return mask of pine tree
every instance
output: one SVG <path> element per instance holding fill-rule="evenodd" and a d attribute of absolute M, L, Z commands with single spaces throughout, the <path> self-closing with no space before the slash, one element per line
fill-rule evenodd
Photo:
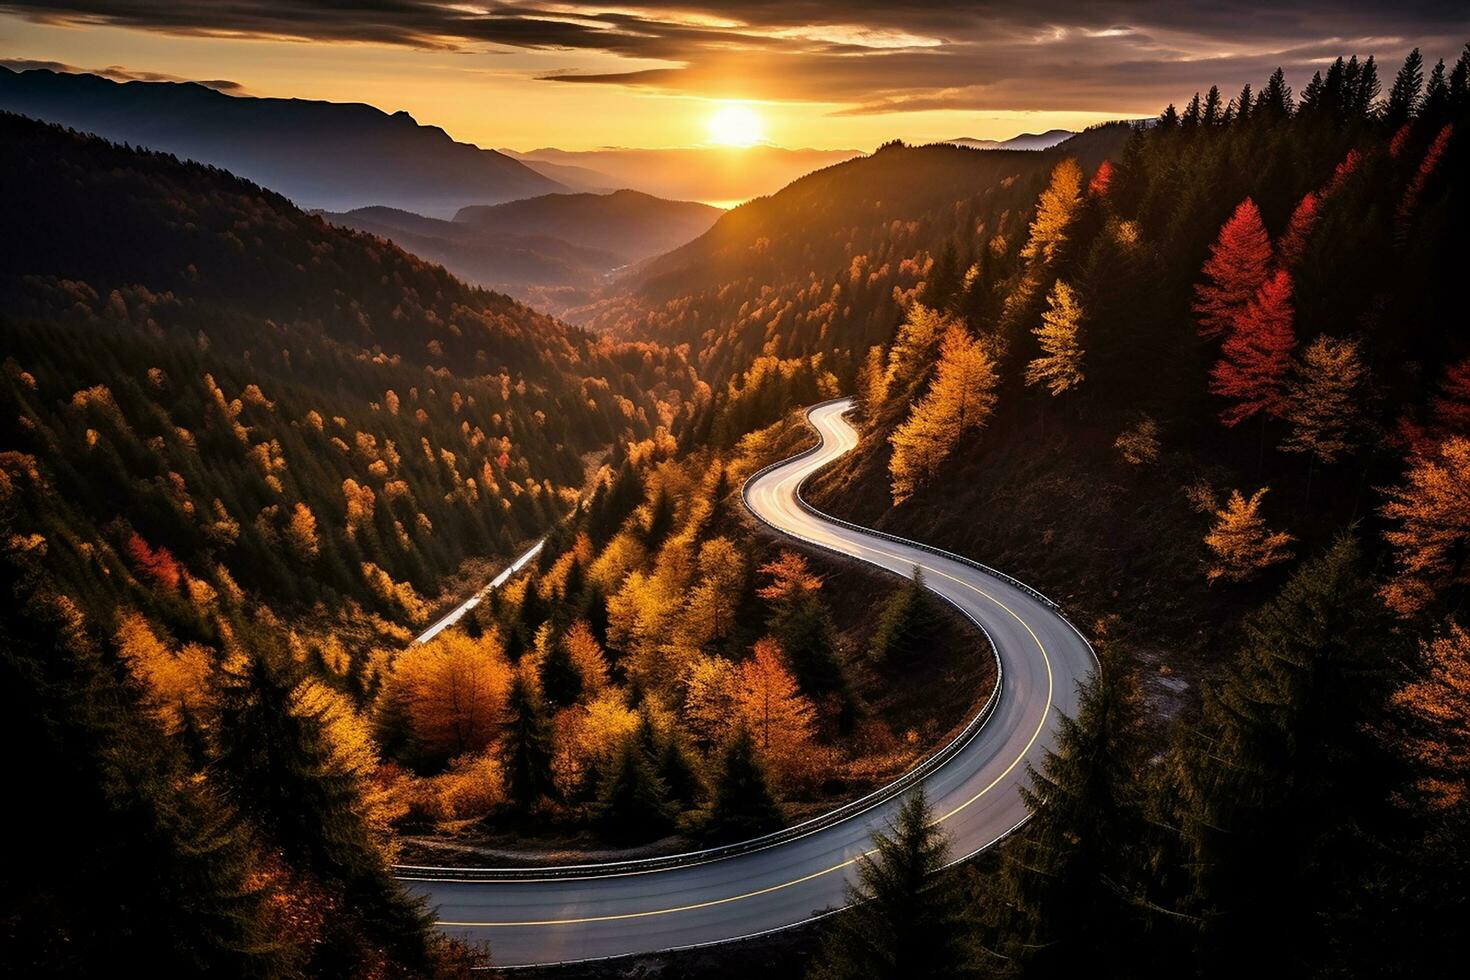
<path fill-rule="evenodd" d="M 1294 108 L 1291 89 L 1285 82 L 1283 69 L 1278 67 L 1270 77 L 1257 102 L 1255 116 L 1269 124 L 1285 120 L 1291 116 Z"/>
<path fill-rule="evenodd" d="M 1230 330 L 1268 277 L 1272 245 L 1253 199 L 1246 197 L 1223 226 L 1202 271 L 1205 281 L 1195 285 L 1196 299 L 1193 309 L 1198 319 L 1200 336 L 1218 337 Z"/>
<path fill-rule="evenodd" d="M 1400 126 L 1416 114 L 1419 106 L 1423 81 L 1423 60 L 1420 51 L 1416 46 L 1406 58 L 1395 79 L 1390 91 L 1385 111 L 1385 120 L 1393 127 Z"/>
<path fill-rule="evenodd" d="M 1032 818 L 1022 833 L 1002 848 L 999 879 L 978 910 L 989 924 L 989 944 L 1020 976 L 1057 977 L 1078 974 L 1120 975 L 1139 965 L 1129 937 L 1138 935 L 1140 924 L 1124 885 L 1137 871 L 1142 855 L 1136 849 L 1145 836 L 1137 772 L 1141 764 L 1138 724 L 1139 698 L 1125 659 L 1104 646 L 1098 653 L 1103 663 L 1080 688 L 1076 718 L 1063 717 L 1054 748 L 1048 750 L 1040 769 L 1028 768 L 1031 787 L 1022 791 Z"/>
<path fill-rule="evenodd" d="M 1449 94 L 1452 111 L 1457 114 L 1463 112 L 1470 104 L 1470 43 L 1467 43 L 1450 74 L 1449 79 Z"/>
<path fill-rule="evenodd" d="M 897 664 L 910 663 L 931 651 L 942 627 L 942 618 L 933 598 L 924 584 L 922 570 L 915 565 L 911 579 L 888 598 L 880 615 L 878 624 L 870 643 L 868 654 L 870 660 L 879 664 Z"/>
<path fill-rule="evenodd" d="M 783 816 L 772 791 L 766 771 L 758 756 L 753 738 L 748 728 L 740 725 L 724 747 L 714 798 L 709 813 L 702 827 L 702 835 L 712 843 L 723 843 L 751 839 L 778 829 L 783 825 Z"/>
<path fill-rule="evenodd" d="M 216 721 L 218 756 L 215 763 L 245 813 L 296 867 L 306 869 L 328 888 L 340 889 L 341 899 L 351 915 L 328 926 L 344 940 L 324 944 L 312 969 L 322 973 L 352 972 L 363 968 L 374 952 L 358 947 L 349 932 L 353 919 L 361 919 L 371 940 L 382 943 L 392 957 L 410 968 L 423 968 L 430 955 L 430 918 L 421 903 L 408 897 L 390 874 L 373 829 L 367 821 L 364 791 L 357 774 L 344 766 L 328 737 L 323 709 L 303 697 L 298 668 L 264 636 L 242 636 L 255 643 L 238 654 L 242 659 L 227 673 Z"/>
<path fill-rule="evenodd" d="M 552 640 L 540 665 L 540 681 L 544 698 L 551 707 L 565 707 L 575 703 L 583 691 L 583 678 L 572 658 L 564 640 L 560 635 Z"/>
<path fill-rule="evenodd" d="M 1077 387 L 1086 379 L 1083 369 L 1083 351 L 1079 338 L 1083 313 L 1073 290 L 1064 280 L 1058 278 L 1048 296 L 1048 309 L 1043 315 L 1042 324 L 1033 331 L 1045 356 L 1031 360 L 1026 369 L 1026 383 L 1030 385 L 1044 383 L 1054 397 Z"/>
<path fill-rule="evenodd" d="M 1208 91 L 1203 107 L 1202 122 L 1206 128 L 1214 128 L 1220 126 L 1223 121 L 1223 100 L 1218 86 L 1212 85 Z"/>
<path fill-rule="evenodd" d="M 552 748 L 550 727 L 539 698 L 524 678 L 518 675 L 512 687 L 509 702 L 509 722 L 502 750 L 506 775 L 507 795 L 522 813 L 530 812 L 541 800 L 556 795 L 551 775 Z"/>
<path fill-rule="evenodd" d="M 653 839 L 665 835 L 673 829 L 673 814 L 666 787 L 660 779 L 637 737 L 626 740 L 600 788 L 596 810 L 597 821 L 602 832 L 608 839 L 622 843 Z"/>
<path fill-rule="evenodd" d="M 1300 201 L 1290 217 L 1287 227 L 1277 245 L 1277 260 L 1280 267 L 1290 270 L 1296 270 L 1305 254 L 1308 240 L 1320 217 L 1322 199 L 1316 191 L 1308 191 Z"/>
<path fill-rule="evenodd" d="M 772 583 L 758 590 L 758 594 L 770 604 L 771 612 L 766 626 L 785 652 L 803 690 L 813 696 L 836 692 L 847 700 L 847 679 L 838 652 L 834 626 L 830 612 L 821 597 L 822 579 L 809 571 L 805 560 L 794 552 L 784 551 L 780 558 L 761 567 L 761 573 L 772 576 Z"/>
<path fill-rule="evenodd" d="M 1238 490 L 1233 490 L 1226 506 L 1215 512 L 1217 522 L 1205 539 L 1205 543 L 1215 556 L 1215 563 L 1207 569 L 1207 578 L 1212 582 L 1221 578 L 1231 582 L 1247 581 L 1264 569 L 1292 557 L 1288 545 L 1294 540 L 1290 534 L 1270 531 L 1260 513 L 1260 504 L 1268 488 L 1263 488 L 1256 491 L 1248 501 Z"/>
<path fill-rule="evenodd" d="M 1278 271 L 1261 286 L 1252 302 L 1238 318 L 1222 346 L 1221 358 L 1212 371 L 1210 389 L 1212 393 L 1231 400 L 1233 404 L 1221 412 L 1221 421 L 1230 427 L 1257 415 L 1280 418 L 1287 408 L 1287 382 L 1295 340 L 1293 328 L 1292 278 L 1285 269 Z"/>
<path fill-rule="evenodd" d="M 858 884 L 848 886 L 849 908 L 837 915 L 823 940 L 821 950 L 808 976 L 814 980 L 942 980 L 976 975 L 966 944 L 967 927 L 949 881 L 941 873 L 947 859 L 948 841 L 935 822 L 921 785 L 907 796 L 886 830 L 873 835 L 874 852 L 857 858 Z"/>
<path fill-rule="evenodd" d="M 1383 752 L 1368 726 L 1381 716 L 1387 698 L 1382 607 L 1374 602 L 1371 583 L 1360 573 L 1358 548 L 1344 535 L 1321 557 L 1304 564 L 1274 600 L 1244 622 L 1244 642 L 1233 667 L 1206 689 L 1201 720 L 1173 754 L 1168 792 L 1178 801 L 1176 818 L 1191 886 L 1180 910 L 1199 919 L 1199 968 L 1205 976 L 1233 977 L 1259 963 L 1258 950 L 1270 949 L 1285 955 L 1279 967 L 1293 974 L 1323 956 L 1323 918 L 1354 902 L 1349 867 L 1362 854 L 1354 823 L 1367 818 L 1385 800 Z"/>
<path fill-rule="evenodd" d="M 1443 119 L 1448 113 L 1450 105 L 1450 97 L 1446 79 L 1444 59 L 1440 59 L 1431 71 L 1425 90 L 1421 111 L 1421 115 L 1432 122 L 1437 122 Z"/>
<path fill-rule="evenodd" d="M 244 826 L 212 781 L 186 769 L 176 743 L 165 738 L 130 686 L 108 665 L 79 608 L 44 577 L 40 565 L 49 547 L 43 544 L 0 560 L 0 592 L 7 604 L 0 616 L 0 730 L 11 747 L 10 781 L 18 793 L 6 820 L 21 845 L 8 857 L 4 905 L 7 923 L 2 960 L 17 975 L 96 976 L 128 971 L 142 975 L 270 975 L 288 969 L 269 927 L 260 886 L 250 881 L 253 848 Z M 2 520 L 6 537 L 14 541 L 9 520 Z"/>
<path fill-rule="evenodd" d="M 1251 87 L 1248 83 L 1243 86 L 1235 101 L 1236 120 L 1241 123 L 1245 123 L 1251 118 L 1254 107 L 1254 99 Z"/>

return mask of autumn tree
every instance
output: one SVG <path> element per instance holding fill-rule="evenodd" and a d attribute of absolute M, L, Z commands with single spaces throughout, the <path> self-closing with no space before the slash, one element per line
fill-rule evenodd
<path fill-rule="evenodd" d="M 1286 412 L 1288 373 L 1295 341 L 1293 329 L 1292 281 L 1289 272 L 1278 270 L 1258 291 L 1243 313 L 1236 319 L 1222 346 L 1220 358 L 1211 373 L 1211 392 L 1233 402 L 1220 415 L 1225 425 L 1233 426 L 1254 416 L 1281 417 Z"/>
<path fill-rule="evenodd" d="M 1085 178 L 1082 170 L 1075 159 L 1070 157 L 1061 161 L 1052 171 L 1049 183 L 1038 199 L 1036 213 L 1030 227 L 1028 240 L 1021 253 L 1022 257 L 1034 264 L 1047 266 L 1055 262 L 1067 245 L 1069 230 L 1080 209 Z"/>
<path fill-rule="evenodd" d="M 445 760 L 461 754 L 483 750 L 495 738 L 504 721 L 512 680 L 512 671 L 497 633 L 492 632 L 474 640 L 462 631 L 453 629 L 444 631 L 429 642 L 409 647 L 396 657 L 382 696 L 385 704 L 396 701 L 407 715 L 412 743 L 418 753 L 430 759 Z"/>
<path fill-rule="evenodd" d="M 691 592 L 679 623 L 680 638 L 693 647 L 707 648 L 726 639 L 735 625 L 736 612 L 744 596 L 747 575 L 744 557 L 727 537 L 714 537 L 700 545 L 697 563 L 699 580 Z"/>
<path fill-rule="evenodd" d="M 165 547 L 152 548 L 138 533 L 134 532 L 128 538 L 124 546 L 129 558 L 139 575 L 152 584 L 170 591 L 176 590 L 182 578 L 182 570 L 171 552 Z"/>
<path fill-rule="evenodd" d="M 1397 748 L 1415 771 L 1415 788 L 1436 811 L 1466 805 L 1470 773 L 1470 632 L 1452 619 L 1441 634 L 1421 645 L 1422 669 L 1393 695 L 1393 705 L 1406 721 L 1394 740 Z"/>
<path fill-rule="evenodd" d="M 295 558 L 303 562 L 310 562 L 318 556 L 320 549 L 320 544 L 317 532 L 317 522 L 314 514 L 306 504 L 298 501 L 295 505 L 285 528 L 284 535 L 286 542 Z"/>
<path fill-rule="evenodd" d="M 929 391 L 890 438 L 893 448 L 890 470 L 894 503 L 902 503 L 930 478 L 965 436 L 985 426 L 994 410 L 998 380 L 995 363 L 983 344 L 962 327 L 954 324 L 945 333 L 935 379 Z"/>
<path fill-rule="evenodd" d="M 1299 266 L 1306 250 L 1307 241 L 1319 221 L 1322 203 L 1321 195 L 1314 191 L 1308 191 L 1293 211 L 1285 231 L 1277 244 L 1277 260 L 1280 266 L 1293 271 Z"/>
<path fill-rule="evenodd" d="M 874 392 L 881 391 L 884 399 L 881 404 L 892 402 L 903 404 L 929 374 L 935 360 L 935 354 L 950 329 L 959 324 L 958 320 L 917 302 L 910 305 L 888 352 L 887 366 L 881 383 L 875 382 L 870 386 Z"/>
<path fill-rule="evenodd" d="M 1413 462 L 1402 483 L 1387 490 L 1388 499 L 1381 509 L 1382 515 L 1397 525 L 1383 534 L 1393 549 L 1397 571 L 1382 592 L 1388 605 L 1404 616 L 1415 614 L 1437 598 L 1470 584 L 1470 438 L 1451 436 L 1432 453 Z"/>
<path fill-rule="evenodd" d="M 1290 544 L 1294 539 L 1287 533 L 1270 531 L 1260 511 L 1261 503 L 1269 488 L 1260 488 L 1248 500 L 1237 490 L 1232 490 L 1228 503 L 1215 512 L 1216 524 L 1203 540 L 1215 557 L 1207 571 L 1207 578 L 1212 582 L 1221 579 L 1230 582 L 1247 581 L 1264 569 L 1291 558 Z"/>
<path fill-rule="evenodd" d="M 976 975 L 966 944 L 967 928 L 951 883 L 940 873 L 948 860 L 948 843 L 920 786 L 909 793 L 885 830 L 873 834 L 873 852 L 857 858 L 857 884 L 848 886 L 848 908 L 833 919 L 809 976 L 813 980 L 943 980 Z"/>
<path fill-rule="evenodd" d="M 815 711 L 809 700 L 801 695 L 796 680 L 786 665 L 779 645 L 769 637 L 755 643 L 750 657 L 740 663 L 735 682 L 735 705 L 737 717 L 750 731 L 761 754 L 781 776 L 789 778 L 803 767 L 802 753 L 813 738 Z"/>
<path fill-rule="evenodd" d="M 712 843 L 723 843 L 754 838 L 781 828 L 783 818 L 749 729 L 741 724 L 725 745 L 721 757 L 720 770 L 710 811 L 701 829 L 702 834 Z"/>
<path fill-rule="evenodd" d="M 1135 466 L 1151 464 L 1158 460 L 1160 451 L 1160 428 L 1156 420 L 1145 414 L 1134 425 L 1120 433 L 1114 443 L 1114 447 L 1125 462 Z"/>
<path fill-rule="evenodd" d="M 1311 341 L 1296 364 L 1284 415 L 1293 428 L 1281 447 L 1284 451 L 1310 453 L 1319 463 L 1330 464 L 1354 447 L 1353 437 L 1360 425 L 1366 379 L 1366 369 L 1361 359 L 1358 342 L 1351 339 L 1337 339 L 1322 335 Z"/>
<path fill-rule="evenodd" d="M 686 665 L 683 677 L 683 719 L 692 736 L 707 747 L 721 743 L 732 726 L 735 713 L 737 682 L 737 667 L 729 660 L 720 656 L 699 656 Z"/>
<path fill-rule="evenodd" d="M 1267 280 L 1271 258 L 1271 244 L 1257 207 L 1252 199 L 1247 196 L 1222 227 L 1202 270 L 1205 280 L 1195 286 L 1196 300 L 1193 307 L 1201 336 L 1217 337 L 1233 329 L 1235 322 Z"/>
<path fill-rule="evenodd" d="M 1041 325 L 1033 331 L 1045 356 L 1031 360 L 1026 369 L 1026 383 L 1031 386 L 1043 382 L 1054 397 L 1080 385 L 1085 378 L 1082 366 L 1083 351 L 1079 338 L 1083 314 L 1074 291 L 1064 280 L 1058 279 L 1047 297 L 1048 309 L 1044 312 Z"/>
<path fill-rule="evenodd" d="M 1447 367 L 1440 385 L 1440 393 L 1431 401 L 1431 414 L 1435 433 L 1442 438 L 1449 435 L 1461 435 L 1470 436 L 1470 356 Z"/>

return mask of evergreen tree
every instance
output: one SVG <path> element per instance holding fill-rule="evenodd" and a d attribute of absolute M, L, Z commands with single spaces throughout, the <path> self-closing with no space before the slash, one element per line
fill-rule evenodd
<path fill-rule="evenodd" d="M 808 975 L 813 980 L 944 980 L 976 975 L 966 944 L 967 929 L 950 881 L 941 872 L 947 860 L 948 844 L 944 833 L 935 823 L 921 785 L 907 796 L 885 832 L 875 832 L 873 841 L 875 856 L 863 855 L 857 859 L 858 884 L 848 886 L 849 908 L 836 915 L 824 938 L 819 955 Z"/>
<path fill-rule="evenodd" d="M 18 795 L 7 821 L 19 844 L 10 856 L 1 908 L 6 922 L 2 961 L 15 976 L 89 976 L 129 972 L 141 975 L 267 975 L 283 970 L 257 886 L 249 881 L 253 851 L 245 829 L 212 783 L 185 769 L 176 748 L 153 723 L 134 690 L 109 667 L 75 604 L 44 581 L 38 567 L 15 566 L 9 558 L 0 561 L 0 593 L 7 603 L 0 617 L 0 729 L 12 747 L 12 784 Z"/>
<path fill-rule="evenodd" d="M 875 663 L 893 663 L 900 664 L 913 661 L 932 649 L 942 627 L 942 619 L 934 599 L 925 585 L 922 570 L 916 565 L 910 581 L 892 594 L 885 604 L 869 647 L 868 656 Z"/>
<path fill-rule="evenodd" d="M 988 946 L 1021 976 L 1126 975 L 1140 964 L 1131 936 L 1137 936 L 1140 924 L 1127 890 L 1129 879 L 1138 873 L 1142 856 L 1137 849 L 1145 834 L 1139 782 L 1135 775 L 1141 765 L 1138 696 L 1125 659 L 1106 647 L 1098 651 L 1103 665 L 1081 686 L 1076 718 L 1063 718 L 1054 749 L 1049 749 L 1039 770 L 1028 766 L 1031 788 L 1022 791 L 1032 818 L 1020 835 L 1003 847 L 1000 874 L 978 910 L 989 926 Z"/>
<path fill-rule="evenodd" d="M 668 792 L 637 737 L 627 740 L 601 785 L 596 808 L 596 816 L 601 831 L 608 839 L 622 843 L 653 839 L 669 833 L 673 828 L 673 811 L 668 798 Z"/>
<path fill-rule="evenodd" d="M 1386 801 L 1382 749 L 1367 729 L 1386 701 L 1383 609 L 1360 570 L 1357 545 L 1345 534 L 1321 557 L 1306 563 L 1271 602 L 1245 621 L 1243 642 L 1234 667 L 1206 689 L 1202 718 L 1174 753 L 1168 792 L 1176 799 L 1183 865 L 1192 883 L 1180 909 L 1199 920 L 1199 968 L 1206 976 L 1237 976 L 1258 962 L 1259 950 L 1275 950 L 1280 968 L 1294 974 L 1323 955 L 1322 923 L 1335 909 L 1353 900 L 1352 887 L 1340 882 L 1360 853 L 1354 823 L 1366 819 Z"/>
<path fill-rule="evenodd" d="M 267 639 L 243 624 L 238 628 L 249 645 L 240 654 L 242 661 L 226 674 L 217 720 L 217 768 L 227 780 L 232 795 L 244 812 L 295 866 L 310 871 L 325 887 L 340 890 L 341 900 L 352 913 L 325 924 L 330 938 L 316 952 L 311 971 L 321 974 L 349 975 L 361 970 L 376 953 L 368 944 L 381 942 L 390 956 L 409 968 L 424 968 L 430 957 L 430 917 L 419 902 L 409 898 L 392 877 L 366 817 L 366 806 L 358 774 L 345 767 L 330 742 L 322 709 L 301 696 L 299 668 Z M 361 941 L 348 933 L 356 920 L 366 925 Z"/>
<path fill-rule="evenodd" d="M 1431 72 L 1425 90 L 1422 106 L 1421 115 L 1432 122 L 1439 122 L 1449 113 L 1450 97 L 1446 79 L 1444 60 L 1440 58 Z"/>
<path fill-rule="evenodd" d="M 548 704 L 554 708 L 572 705 L 581 696 L 583 689 L 583 678 L 572 658 L 562 637 L 557 635 L 550 643 L 540 666 L 540 678 L 543 695 Z"/>
<path fill-rule="evenodd" d="M 1397 75 L 1391 88 L 1385 111 L 1385 119 L 1391 125 L 1397 127 L 1408 121 L 1418 111 L 1423 83 L 1423 59 L 1420 51 L 1416 46 L 1406 58 Z"/>
<path fill-rule="evenodd" d="M 541 703 L 531 686 L 518 674 L 512 688 L 508 706 L 509 722 L 502 749 L 506 778 L 507 796 L 523 814 L 530 812 L 542 799 L 556 795 L 551 773 L 552 748 L 550 726 Z"/>
<path fill-rule="evenodd" d="M 674 502 L 663 486 L 659 488 L 651 504 L 649 520 L 644 535 L 644 542 L 650 550 L 657 550 L 673 529 L 675 521 Z"/>
<path fill-rule="evenodd" d="M 753 838 L 780 829 L 784 819 L 772 791 L 768 775 L 758 756 L 753 738 L 747 726 L 739 725 L 724 747 L 720 771 L 710 812 L 702 827 L 702 835 L 713 843 L 725 843 Z"/>
<path fill-rule="evenodd" d="M 1287 120 L 1292 114 L 1293 110 L 1292 91 L 1285 81 L 1283 68 L 1278 67 L 1271 75 L 1257 102 L 1255 116 L 1269 124 Z"/>

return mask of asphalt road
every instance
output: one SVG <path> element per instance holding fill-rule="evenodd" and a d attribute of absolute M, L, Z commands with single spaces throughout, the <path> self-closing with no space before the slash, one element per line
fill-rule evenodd
<path fill-rule="evenodd" d="M 765 849 L 687 866 L 584 877 L 501 881 L 434 880 L 433 872 L 419 872 L 406 886 L 426 897 L 444 931 L 476 942 L 488 940 L 497 965 L 565 962 L 715 943 L 794 925 L 844 904 L 844 883 L 853 875 L 855 859 L 869 849 L 870 834 L 899 806 L 897 798 L 844 821 Z M 985 849 L 1024 821 L 1027 812 L 1017 789 L 1026 781 L 1026 762 L 1039 765 L 1055 734 L 1060 712 L 1074 713 L 1078 686 L 1095 665 L 1089 644 L 1048 603 L 1026 590 L 959 560 L 843 526 L 809 512 L 797 500 L 802 480 L 856 446 L 859 435 L 842 417 L 850 401 L 815 406 L 808 417 L 823 439 L 820 449 L 761 474 L 746 488 L 746 500 L 757 516 L 787 535 L 867 561 L 905 577 L 921 566 L 928 586 L 980 623 L 993 640 L 1003 676 L 993 713 L 967 745 L 923 781 L 956 859 Z"/>

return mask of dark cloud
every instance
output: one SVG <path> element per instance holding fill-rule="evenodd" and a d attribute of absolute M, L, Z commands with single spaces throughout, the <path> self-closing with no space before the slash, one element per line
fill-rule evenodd
<path fill-rule="evenodd" d="M 624 71 L 547 73 L 544 78 L 561 83 L 616 85 L 709 96 L 806 100 L 837 103 L 847 115 L 933 108 L 1116 110 L 1150 108 L 1216 81 L 1231 86 L 1260 79 L 1279 63 L 1300 81 L 1325 59 L 1350 51 L 1394 61 L 1415 44 L 1438 56 L 1454 57 L 1470 31 L 1470 7 L 1461 0 L 1278 0 L 1274 3 L 1198 3 L 1185 0 L 983 0 L 971 3 L 858 0 L 743 0 L 717 5 L 691 0 L 624 0 L 606 9 L 542 0 L 475 5 L 426 0 L 279 0 L 42 0 L 16 3 L 0 0 L 0 10 L 55 24 L 124 26 L 172 33 L 372 42 L 426 48 L 476 50 L 488 45 L 543 51 L 594 51 L 643 62 Z"/>
<path fill-rule="evenodd" d="M 228 80 L 212 80 L 190 79 L 170 74 L 148 71 L 137 71 L 116 65 L 97 68 L 84 68 L 56 61 L 15 58 L 0 58 L 0 66 L 19 72 L 34 70 L 47 70 L 55 72 L 96 75 L 123 82 L 134 81 L 145 81 L 190 82 L 230 94 L 244 94 L 244 87 L 239 83 Z"/>

